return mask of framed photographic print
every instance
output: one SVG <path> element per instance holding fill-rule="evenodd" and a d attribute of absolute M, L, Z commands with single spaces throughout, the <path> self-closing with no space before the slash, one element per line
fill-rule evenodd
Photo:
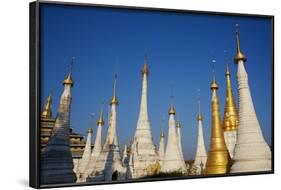
<path fill-rule="evenodd" d="M 260 174 L 269 174 L 274 172 L 274 96 L 273 90 L 274 74 L 274 17 L 269 15 L 257 15 L 133 7 L 72 3 L 37 1 L 30 3 L 30 186 L 36 188 L 107 184 L 167 180 L 202 178 Z"/>

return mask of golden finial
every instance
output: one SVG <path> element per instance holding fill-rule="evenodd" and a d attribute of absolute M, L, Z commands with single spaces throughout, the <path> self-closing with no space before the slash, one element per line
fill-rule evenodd
<path fill-rule="evenodd" d="M 176 124 L 177 129 L 178 128 L 181 128 L 181 123 L 178 121 Z"/>
<path fill-rule="evenodd" d="M 92 128 L 90 127 L 89 127 L 87 132 L 92 134 L 93 132 Z"/>
<path fill-rule="evenodd" d="M 211 87 L 210 87 L 212 91 L 217 90 L 218 90 L 218 84 L 216 83 L 215 74 L 214 64 L 216 61 L 217 60 L 212 60 L 213 66 L 212 71 L 213 79 L 211 85 Z"/>
<path fill-rule="evenodd" d="M 114 105 L 112 104 L 118 105 L 119 102 L 118 101 L 116 95 L 116 86 L 117 78 L 117 74 L 116 72 L 114 79 L 114 86 L 113 97 L 112 97 L 110 105 Z"/>
<path fill-rule="evenodd" d="M 67 78 L 63 81 L 63 85 L 67 85 L 65 84 L 71 85 L 71 88 L 74 84 L 74 83 L 72 79 L 72 71 L 73 63 L 75 58 L 73 56 L 71 60 L 69 72 Z"/>
<path fill-rule="evenodd" d="M 147 76 L 149 72 L 148 67 L 147 59 L 147 55 L 145 52 L 144 59 L 144 63 L 143 68 L 141 74 L 142 72 L 142 75 L 146 74 Z"/>
<path fill-rule="evenodd" d="M 175 115 L 175 110 L 173 105 L 171 105 L 169 111 L 169 115 Z"/>
<path fill-rule="evenodd" d="M 175 111 L 173 100 L 173 94 L 171 97 L 171 101 L 169 111 L 169 115 L 175 115 L 176 112 Z"/>
<path fill-rule="evenodd" d="M 227 58 L 226 61 L 226 74 L 224 75 L 229 76 L 230 76 L 229 65 L 229 58 Z"/>
<path fill-rule="evenodd" d="M 53 96 L 49 95 L 45 104 L 44 110 L 41 115 L 42 118 L 50 118 L 52 117 L 52 113 L 51 109 L 52 105 L 52 97 Z"/>
<path fill-rule="evenodd" d="M 201 113 L 200 100 L 200 95 L 198 95 L 198 113 L 197 119 L 198 121 L 202 121 L 203 119 L 203 117 Z M 198 89 L 198 94 L 200 93 L 200 89 Z"/>
<path fill-rule="evenodd" d="M 104 125 L 103 114 L 103 104 L 102 102 L 100 113 L 99 118 L 97 122 L 97 125 L 99 125 L 103 126 Z"/>
<path fill-rule="evenodd" d="M 237 49 L 237 53 L 234 59 L 234 60 L 237 65 L 240 60 L 241 60 L 245 62 L 246 61 L 246 57 L 241 51 L 240 45 L 239 32 L 239 26 L 240 25 L 236 24 L 236 41 Z"/>

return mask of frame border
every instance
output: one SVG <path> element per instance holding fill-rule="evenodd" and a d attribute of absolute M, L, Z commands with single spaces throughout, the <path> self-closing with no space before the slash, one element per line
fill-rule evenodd
<path fill-rule="evenodd" d="M 265 15 L 242 13 L 216 12 L 210 11 L 189 10 L 183 9 L 155 8 L 157 7 L 143 7 L 120 5 L 98 4 L 91 3 L 48 1 L 37 0 L 29 4 L 29 49 L 30 53 L 29 83 L 30 87 L 29 92 L 30 93 L 29 98 L 29 150 L 29 186 L 35 188 L 45 188 L 86 186 L 105 185 L 129 183 L 150 182 L 159 181 L 196 179 L 220 177 L 246 176 L 250 175 L 273 174 L 275 170 L 274 159 L 274 113 L 274 68 L 274 46 L 275 48 L 274 39 L 274 15 Z M 251 172 L 247 172 L 222 175 L 216 175 L 181 177 L 152 178 L 146 179 L 139 179 L 119 181 L 91 183 L 75 183 L 61 184 L 41 185 L 40 182 L 40 120 L 41 100 L 40 96 L 41 92 L 40 79 L 40 15 L 40 6 L 48 4 L 51 5 L 70 6 L 91 7 L 95 7 L 117 9 L 132 10 L 152 12 L 180 13 L 184 14 L 189 13 L 202 15 L 233 16 L 263 18 L 271 19 L 272 39 L 272 71 L 271 69 L 272 77 L 272 108 L 271 125 L 272 129 L 271 134 L 271 148 L 272 158 L 271 163 L 272 167 L 271 171 Z"/>

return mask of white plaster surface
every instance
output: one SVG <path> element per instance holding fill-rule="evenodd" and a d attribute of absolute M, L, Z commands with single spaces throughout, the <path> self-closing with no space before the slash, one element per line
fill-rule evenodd
<path fill-rule="evenodd" d="M 248 83 L 248 76 L 244 66 L 244 63 L 241 59 L 238 63 L 238 69 L 237 76 L 238 86 L 239 102 L 238 121 L 237 142 L 234 151 L 233 164 L 231 168 L 231 173 L 240 172 L 260 171 L 264 171 L 271 170 L 271 151 L 269 147 L 265 141 L 261 130 L 259 122 L 257 118 L 252 99 L 250 89 Z"/>
<path fill-rule="evenodd" d="M 179 172 L 185 173 L 187 170 L 185 163 L 182 157 L 181 152 L 178 145 L 178 140 L 176 130 L 174 115 L 172 114 L 171 113 L 169 120 L 169 126 L 167 144 L 163 164 L 160 171 L 164 173 Z"/>
<path fill-rule="evenodd" d="M 203 127 L 202 120 L 199 120 L 198 123 L 198 129 L 197 146 L 195 158 L 194 165 L 197 169 L 198 174 L 201 174 L 202 169 L 204 170 L 206 166 L 207 156 L 207 154 L 205 146 L 203 131 Z M 201 164 L 204 167 L 202 168 L 201 169 Z"/>

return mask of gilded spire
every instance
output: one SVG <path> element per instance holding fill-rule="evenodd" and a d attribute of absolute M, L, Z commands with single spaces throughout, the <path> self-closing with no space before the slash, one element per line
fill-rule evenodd
<path fill-rule="evenodd" d="M 214 64 L 212 70 L 212 75 L 213 79 L 212 80 L 211 87 L 210 87 L 212 91 L 214 91 L 218 90 L 218 83 L 217 85 L 215 77 L 215 73 Z M 213 60 L 213 64 L 214 62 L 216 60 Z"/>
<path fill-rule="evenodd" d="M 213 91 L 218 89 L 216 88 L 211 88 L 212 90 L 213 95 L 212 100 L 212 128 L 211 137 L 210 148 L 208 154 L 208 158 L 207 160 L 205 173 L 208 174 L 225 174 L 229 172 L 231 164 L 231 160 L 226 146 L 223 131 L 221 125 L 220 116 L 219 105 L 219 101 L 217 96 L 215 92 Z M 213 77 L 213 84 L 214 82 L 215 81 Z"/>
<path fill-rule="evenodd" d="M 173 96 L 171 96 L 171 101 L 169 111 L 169 115 L 175 115 L 176 111 L 175 113 L 175 109 L 173 103 Z"/>
<path fill-rule="evenodd" d="M 52 105 L 52 97 L 53 96 L 49 95 L 45 104 L 44 109 L 44 110 L 41 115 L 42 118 L 50 118 L 52 117 L 52 113 L 51 109 Z"/>
<path fill-rule="evenodd" d="M 240 25 L 236 24 L 236 41 L 237 49 L 237 53 L 234 59 L 234 60 L 237 65 L 240 60 L 241 60 L 245 62 L 246 61 L 246 57 L 242 52 L 240 46 L 239 31 L 239 26 Z"/>
<path fill-rule="evenodd" d="M 112 104 L 118 105 L 118 102 L 116 94 L 116 86 L 117 78 L 117 74 L 115 74 L 114 80 L 114 84 L 113 97 L 112 97 L 110 105 L 114 105 Z"/>
<path fill-rule="evenodd" d="M 97 120 L 97 125 L 99 125 L 103 126 L 104 125 L 103 114 L 103 104 L 102 104 L 100 112 L 98 122 Z"/>
<path fill-rule="evenodd" d="M 72 60 L 71 60 L 69 72 L 67 78 L 63 81 L 63 85 L 68 85 L 66 84 L 73 86 L 74 84 L 73 80 L 72 79 L 72 70 L 74 59 L 74 57 L 72 57 Z"/>
<path fill-rule="evenodd" d="M 226 77 L 229 76 L 230 76 L 229 66 L 228 61 L 229 63 L 229 59 L 227 59 L 226 64 L 226 75 L 225 73 Z"/>
<path fill-rule="evenodd" d="M 147 76 L 149 72 L 148 67 L 147 59 L 147 55 L 145 52 L 144 59 L 144 63 L 143 68 L 141 74 L 142 72 L 142 75 L 146 74 Z"/>
<path fill-rule="evenodd" d="M 227 59 L 226 76 L 226 99 L 224 113 L 223 125 L 223 129 L 226 131 L 237 130 L 238 124 L 238 116 L 234 98 L 231 85 L 230 74 L 228 66 L 228 61 Z"/>
<path fill-rule="evenodd" d="M 89 127 L 87 132 L 92 134 L 93 132 L 92 128 L 90 127 Z"/>
<path fill-rule="evenodd" d="M 200 100 L 200 95 L 198 98 L 198 114 L 197 119 L 198 121 L 202 121 L 203 119 L 203 117 L 201 113 L 201 109 Z M 200 89 L 198 89 L 198 92 L 200 92 Z"/>

